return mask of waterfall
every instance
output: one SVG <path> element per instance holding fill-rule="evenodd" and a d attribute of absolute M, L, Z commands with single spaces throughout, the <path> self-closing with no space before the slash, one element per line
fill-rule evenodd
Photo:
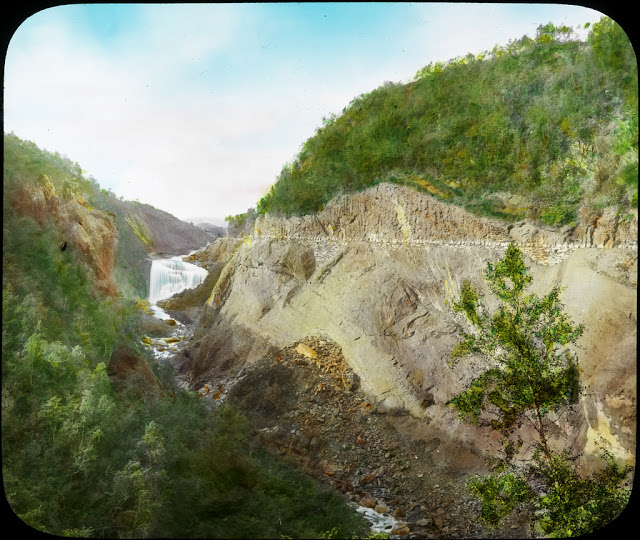
<path fill-rule="evenodd" d="M 155 304 L 159 300 L 165 299 L 183 290 L 196 287 L 205 279 L 208 273 L 206 270 L 195 265 L 188 263 L 182 261 L 180 256 L 169 259 L 163 259 L 153 260 L 150 273 L 149 292 L 148 300 L 151 304 Z"/>

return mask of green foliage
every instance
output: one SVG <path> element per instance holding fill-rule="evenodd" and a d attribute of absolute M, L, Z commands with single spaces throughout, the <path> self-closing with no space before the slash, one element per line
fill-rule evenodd
<path fill-rule="evenodd" d="M 247 438 L 247 420 L 231 408 L 223 406 L 210 432 L 202 434 L 203 442 L 183 456 L 180 466 L 180 474 L 173 483 L 168 505 L 158 531 L 162 537 L 170 531 L 180 531 L 181 536 L 195 537 L 250 538 L 290 538 L 319 537 L 325 532 L 334 531 L 340 537 L 363 533 L 367 528 L 361 518 L 347 507 L 340 497 L 317 486 L 312 480 L 293 465 L 278 459 L 252 445 Z"/>
<path fill-rule="evenodd" d="M 561 412 L 577 402 L 580 391 L 579 373 L 576 360 L 566 347 L 576 342 L 584 330 L 582 325 L 575 325 L 564 312 L 559 300 L 561 291 L 556 286 L 544 297 L 525 293 L 532 280 L 519 249 L 511 243 L 502 261 L 488 264 L 483 277 L 489 289 L 500 301 L 500 307 L 492 314 L 485 311 L 482 298 L 467 280 L 463 285 L 459 300 L 453 304 L 454 311 L 464 313 L 472 328 L 472 332 L 462 332 L 463 338 L 452 351 L 452 362 L 471 354 L 484 356 L 490 367 L 478 375 L 466 389 L 446 403 L 456 408 L 460 419 L 489 426 L 504 436 L 504 457 L 497 458 L 492 475 L 470 479 L 468 487 L 482 502 L 481 518 L 491 526 L 496 526 L 519 506 L 527 505 L 533 512 L 532 526 L 552 537 L 574 536 L 594 531 L 617 517 L 628 501 L 629 492 L 623 484 L 634 468 L 619 467 L 610 453 L 601 453 L 607 467 L 583 479 L 567 452 L 559 454 L 550 449 L 548 416 L 551 411 Z M 539 437 L 532 464 L 526 469 L 515 465 L 514 459 L 525 442 L 519 437 L 515 444 L 510 437 L 526 418 L 535 428 Z"/>
<path fill-rule="evenodd" d="M 633 469 L 629 466 L 619 467 L 611 454 L 603 450 L 601 455 L 606 467 L 586 477 L 580 476 L 573 461 L 567 452 L 552 455 L 549 461 L 540 453 L 527 471 L 505 471 L 491 475 L 474 477 L 468 482 L 469 490 L 482 501 L 481 517 L 490 526 L 498 526 L 505 517 L 521 506 L 528 506 L 534 515 L 532 526 L 534 534 L 543 533 L 546 537 L 560 538 L 584 535 L 600 529 L 615 519 L 624 509 L 629 502 L 630 492 L 623 484 Z M 543 485 L 542 489 L 535 492 L 530 484 Z"/>
<path fill-rule="evenodd" d="M 229 232 L 232 236 L 248 232 L 243 230 L 248 226 L 250 226 L 255 220 L 258 214 L 254 208 L 249 208 L 246 212 L 233 216 L 228 216 L 224 218 L 229 224 L 228 228 Z"/>
<path fill-rule="evenodd" d="M 237 227 L 241 227 L 244 223 L 245 222 L 247 217 L 247 212 L 236 215 L 230 215 L 225 217 L 225 221 L 226 221 L 231 225 Z"/>
<path fill-rule="evenodd" d="M 69 197 L 75 195 L 89 196 L 99 187 L 94 179 L 83 177 L 87 171 L 83 171 L 79 164 L 56 152 L 51 152 L 39 149 L 35 143 L 28 141 L 24 141 L 12 134 L 4 134 L 4 176 L 5 188 L 9 188 L 17 182 L 34 182 L 43 175 L 49 177 L 60 193 Z"/>
<path fill-rule="evenodd" d="M 631 466 L 621 467 L 617 465 L 612 455 L 603 449 L 601 456 L 606 465 L 604 469 L 600 470 L 585 478 L 579 476 L 567 452 L 553 456 L 550 462 L 540 459 L 532 469 L 533 474 L 543 481 L 547 489 L 538 503 L 544 515 L 539 521 L 538 525 L 546 535 L 556 538 L 586 534 L 596 530 L 611 522 L 623 511 L 629 500 L 630 492 L 626 489 L 621 489 L 621 485 L 633 470 Z"/>
<path fill-rule="evenodd" d="M 535 39 L 525 37 L 476 56 L 471 55 L 429 65 L 419 70 L 414 81 L 405 85 L 388 83 L 353 100 L 340 114 L 323 120 L 323 124 L 304 144 L 294 162 L 284 166 L 270 192 L 258 202 L 257 212 L 296 215 L 314 213 L 339 194 L 361 190 L 384 181 L 409 185 L 480 214 L 505 220 L 536 219 L 553 226 L 575 222 L 580 204 L 594 205 L 603 200 L 612 205 L 627 207 L 637 204 L 637 185 L 631 173 L 624 177 L 622 170 L 628 162 L 637 163 L 637 65 L 632 46 L 618 25 L 606 17 L 592 27 L 588 42 L 579 42 L 570 28 L 549 24 L 539 27 Z M 526 202 L 517 206 L 508 203 L 511 194 Z M 612 127 L 619 125 L 618 132 L 612 136 Z"/>
<path fill-rule="evenodd" d="M 534 498 L 535 494 L 526 481 L 511 472 L 504 472 L 499 474 L 473 478 L 469 483 L 469 490 L 477 496 L 482 502 L 481 516 L 486 523 L 492 526 L 498 525 L 503 519 L 514 511 L 517 506 Z"/>
<path fill-rule="evenodd" d="M 582 325 L 576 326 L 568 319 L 559 300 L 561 289 L 555 288 L 544 297 L 525 293 L 531 279 L 518 248 L 512 243 L 507 249 L 504 259 L 495 264 L 489 263 L 484 276 L 489 289 L 502 301 L 500 308 L 492 315 L 481 309 L 481 298 L 468 281 L 463 284 L 460 300 L 452 305 L 455 311 L 463 312 L 474 327 L 474 333 L 463 333 L 464 339 L 453 349 L 452 356 L 454 360 L 473 353 L 483 355 L 496 366 L 484 372 L 474 380 L 469 389 L 449 401 L 458 411 L 461 417 L 477 422 L 483 411 L 491 416 L 490 425 L 508 435 L 522 415 L 532 413 L 547 453 L 542 411 L 555 409 L 575 402 L 578 394 L 577 368 L 573 357 L 560 348 L 576 341 L 584 331 Z"/>
<path fill-rule="evenodd" d="M 60 251 L 62 236 L 53 216 L 40 223 L 5 204 L 3 211 L 2 374 L 2 462 L 5 493 L 11 508 L 23 521 L 38 530 L 58 536 L 258 538 L 283 534 L 295 537 L 317 537 L 336 528 L 340 537 L 365 534 L 366 523 L 340 496 L 327 491 L 293 465 L 263 453 L 250 442 L 247 420 L 226 406 L 213 413 L 195 394 L 175 387 L 172 367 L 159 365 L 140 345 L 140 301 L 133 293 L 109 299 L 97 291 L 94 275 L 71 250 Z M 5 203 L 25 184 L 52 182 L 57 192 L 90 200 L 94 207 L 114 214 L 119 233 L 118 252 L 121 283 L 131 283 L 127 293 L 138 290 L 136 259 L 144 260 L 143 244 L 126 221 L 120 201 L 82 178 L 82 170 L 69 161 L 10 135 L 5 137 Z"/>
<path fill-rule="evenodd" d="M 630 494 L 629 490 L 621 488 L 623 483 L 633 470 L 631 466 L 621 467 L 617 465 L 613 456 L 603 449 L 601 456 L 606 465 L 604 469 L 596 472 L 586 478 L 580 476 L 567 452 L 561 454 L 553 455 L 551 460 L 538 459 L 530 472 L 545 485 L 545 490 L 538 502 L 538 508 L 542 511 L 537 526 L 547 535 L 551 537 L 577 536 L 593 532 L 614 520 L 624 509 L 628 502 Z"/>

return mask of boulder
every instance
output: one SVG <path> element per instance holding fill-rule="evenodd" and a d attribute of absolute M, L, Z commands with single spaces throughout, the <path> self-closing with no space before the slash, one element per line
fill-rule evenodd
<path fill-rule="evenodd" d="M 361 498 L 359 504 L 364 507 L 373 509 L 375 506 L 375 502 L 369 497 L 368 496 Z"/>

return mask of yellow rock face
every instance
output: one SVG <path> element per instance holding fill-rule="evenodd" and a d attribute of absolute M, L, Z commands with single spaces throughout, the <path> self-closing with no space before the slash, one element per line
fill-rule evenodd
<path fill-rule="evenodd" d="M 316 358 L 318 353 L 306 345 L 302 343 L 301 343 L 297 346 L 296 351 L 305 356 L 311 358 Z"/>
<path fill-rule="evenodd" d="M 612 433 L 610 420 L 604 412 L 602 403 L 596 402 L 597 416 L 596 421 L 589 425 L 587 432 L 587 443 L 584 450 L 587 453 L 596 455 L 602 447 L 613 453 L 616 457 L 623 460 L 628 463 L 633 464 L 634 460 L 634 456 L 628 449 L 624 448 L 619 439 L 614 433 Z"/>

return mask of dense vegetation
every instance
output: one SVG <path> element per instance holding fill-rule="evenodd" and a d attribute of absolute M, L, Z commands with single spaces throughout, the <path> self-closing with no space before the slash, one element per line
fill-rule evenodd
<path fill-rule="evenodd" d="M 259 449 L 250 441 L 246 419 L 228 407 L 213 411 L 194 394 L 175 387 L 170 370 L 159 365 L 141 343 L 139 298 L 135 295 L 137 277 L 131 275 L 126 258 L 133 258 L 140 246 L 119 246 L 118 263 L 124 295 L 108 298 L 96 290 L 95 277 L 70 248 L 63 251 L 55 215 L 40 223 L 30 216 L 17 213 L 10 205 L 12 189 L 36 186 L 42 174 L 47 174 L 59 193 L 80 194 L 93 208 L 116 209 L 110 194 L 101 191 L 95 181 L 84 177 L 80 167 L 59 155 L 46 152 L 13 136 L 5 136 L 5 183 L 3 193 L 2 416 L 2 463 L 5 494 L 14 512 L 30 526 L 54 535 L 113 537 L 207 537 L 211 538 L 318 537 L 328 532 L 342 536 L 363 535 L 368 530 L 362 518 L 338 496 L 322 489 L 317 483 L 294 466 Z M 138 241 L 119 216 L 120 244 Z"/>
<path fill-rule="evenodd" d="M 510 220 L 526 217 L 551 225 L 568 224 L 575 220 L 581 204 L 596 211 L 606 206 L 637 207 L 638 173 L 638 103 L 637 64 L 633 48 L 621 27 L 607 17 L 591 27 L 587 42 L 579 41 L 571 29 L 550 24 L 539 27 L 534 40 L 527 36 L 491 51 L 428 65 L 418 71 L 414 81 L 408 84 L 388 83 L 353 100 L 339 115 L 326 119 L 316 133 L 305 142 L 294 162 L 286 165 L 268 194 L 257 204 L 258 213 L 303 214 L 317 211 L 335 196 L 388 181 L 408 185 L 451 203 L 461 205 L 477 213 Z"/>
<path fill-rule="evenodd" d="M 461 419 L 489 426 L 503 436 L 504 456 L 496 456 L 492 474 L 472 478 L 468 487 L 482 502 L 481 516 L 491 526 L 497 525 L 520 505 L 528 505 L 533 511 L 532 530 L 553 537 L 577 536 L 595 531 L 615 519 L 625 507 L 629 499 L 628 478 L 634 467 L 621 467 L 610 453 L 603 451 L 604 468 L 586 477 L 581 475 L 569 448 L 555 449 L 550 440 L 551 425 L 577 401 L 581 391 L 577 361 L 567 346 L 574 344 L 583 333 L 583 326 L 574 324 L 566 314 L 560 301 L 561 290 L 556 286 L 544 297 L 525 293 L 532 281 L 518 248 L 511 243 L 503 260 L 488 264 L 483 278 L 500 302 L 500 307 L 491 315 L 484 306 L 482 299 L 468 280 L 464 282 L 459 301 L 453 304 L 454 310 L 465 314 L 472 328 L 471 332 L 462 332 L 463 338 L 451 353 L 454 361 L 469 355 L 484 356 L 487 368 L 476 377 L 466 390 L 447 402 L 456 408 Z M 524 441 L 519 434 L 515 442 L 512 437 L 524 425 L 533 427 L 538 440 Z M 514 460 L 523 446 L 528 449 L 535 446 L 532 459 L 518 463 Z"/>

